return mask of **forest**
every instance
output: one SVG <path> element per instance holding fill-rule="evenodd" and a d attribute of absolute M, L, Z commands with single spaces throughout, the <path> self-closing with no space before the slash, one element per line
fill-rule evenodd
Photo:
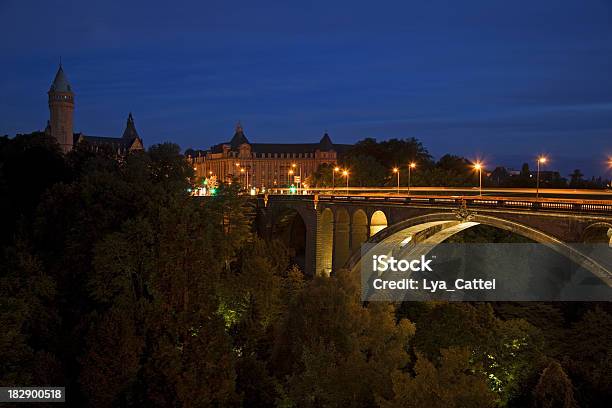
<path fill-rule="evenodd" d="M 205 200 L 189 196 L 193 171 L 176 144 L 160 144 L 118 160 L 112 153 L 77 147 L 66 156 L 42 133 L 0 139 L 0 386 L 65 386 L 69 407 L 207 407 L 211 406 L 338 407 L 607 407 L 612 397 L 612 309 L 609 303 L 409 302 L 398 304 L 360 301 L 359 279 L 342 269 L 329 278 L 305 276 L 293 262 L 283 241 L 262 239 L 254 227 L 254 211 L 236 183 L 220 185 L 217 195 Z M 489 231 L 492 240 L 505 239 Z"/>

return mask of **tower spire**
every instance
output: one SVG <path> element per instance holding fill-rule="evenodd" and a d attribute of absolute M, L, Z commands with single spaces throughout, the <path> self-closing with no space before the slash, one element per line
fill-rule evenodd
<path fill-rule="evenodd" d="M 244 133 L 243 128 L 240 121 L 238 121 L 236 125 L 235 132 L 235 133 L 230 142 L 232 149 L 236 150 L 240 145 L 245 144 L 249 144 L 249 142 Z"/>
<path fill-rule="evenodd" d="M 135 127 L 133 116 L 131 112 L 129 112 L 125 129 L 122 137 L 125 138 L 130 139 L 134 139 L 139 137 Z"/>
<path fill-rule="evenodd" d="M 50 113 L 50 117 L 48 129 L 51 135 L 56 138 L 64 153 L 69 152 L 72 148 L 74 139 L 73 126 L 74 96 L 71 86 L 63 69 L 60 56 L 60 65 L 48 92 L 48 102 Z"/>

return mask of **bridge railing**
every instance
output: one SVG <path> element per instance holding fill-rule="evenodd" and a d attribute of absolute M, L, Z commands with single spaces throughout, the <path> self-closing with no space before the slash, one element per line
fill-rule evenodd
<path fill-rule="evenodd" d="M 593 213 L 612 214 L 612 201 L 607 200 L 553 199 L 549 198 L 543 199 L 528 198 L 488 197 L 476 198 L 472 196 L 459 197 L 425 196 L 397 196 L 349 195 L 278 195 L 266 196 L 267 201 L 271 198 L 284 201 L 289 200 L 310 200 L 318 202 L 338 202 L 360 204 L 376 204 L 430 206 L 451 207 L 465 206 L 467 208 L 499 208 L 518 209 L 536 211 L 583 213 Z"/>
<path fill-rule="evenodd" d="M 324 195 L 347 195 L 404 196 L 412 194 L 414 196 L 442 196 L 481 197 L 481 191 L 476 187 L 430 187 L 414 186 L 410 189 L 402 186 L 399 190 L 395 187 L 352 187 L 346 188 L 338 186 L 336 187 L 295 189 L 278 187 L 268 189 L 263 192 L 272 195 L 291 195 L 300 194 L 311 195 L 315 194 Z M 491 197 L 502 197 L 535 198 L 539 191 L 539 198 L 557 198 L 570 197 L 597 200 L 612 200 L 612 189 L 598 189 L 542 188 L 538 190 L 534 188 L 514 188 L 486 187 L 482 189 L 482 196 Z"/>

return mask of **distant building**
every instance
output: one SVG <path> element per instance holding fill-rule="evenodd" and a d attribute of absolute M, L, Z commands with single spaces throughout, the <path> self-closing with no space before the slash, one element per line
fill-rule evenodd
<path fill-rule="evenodd" d="M 555 171 L 541 170 L 539 173 L 539 178 L 541 183 L 550 183 L 559 182 L 563 180 L 559 172 Z M 532 171 L 531 170 L 530 175 L 533 179 L 537 177 L 537 171 Z"/>
<path fill-rule="evenodd" d="M 313 173 L 323 164 L 335 164 L 337 160 L 337 155 L 347 149 L 349 145 L 334 144 L 326 132 L 318 143 L 252 143 L 248 140 L 240 123 L 238 123 L 233 136 L 230 141 L 216 145 L 205 151 L 198 151 L 190 149 L 185 152 L 193 166 L 198 177 L 216 176 L 219 181 L 228 181 L 235 177 L 250 187 L 262 188 L 287 187 L 293 185 L 297 186 Z"/>
<path fill-rule="evenodd" d="M 45 132 L 56 138 L 63 152 L 68 153 L 76 143 L 82 143 L 95 151 L 102 148 L 110 149 L 120 155 L 124 155 L 131 151 L 143 149 L 143 142 L 136 130 L 131 112 L 128 116 L 126 127 L 121 137 L 109 137 L 93 136 L 82 133 L 73 133 L 73 115 L 75 104 L 74 93 L 61 64 L 48 93 L 50 116 Z"/>
<path fill-rule="evenodd" d="M 501 185 L 507 181 L 511 176 L 509 172 L 505 167 L 499 166 L 498 166 L 488 175 L 489 179 L 493 184 L 497 186 Z"/>
<path fill-rule="evenodd" d="M 511 176 L 520 176 L 521 172 L 521 170 L 520 169 L 506 168 L 507 173 Z"/>

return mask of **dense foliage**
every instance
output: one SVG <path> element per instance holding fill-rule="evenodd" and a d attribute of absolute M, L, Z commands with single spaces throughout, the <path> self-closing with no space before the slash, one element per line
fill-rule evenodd
<path fill-rule="evenodd" d="M 474 167 L 475 162 L 466 158 L 449 154 L 442 155 L 436 162 L 425 147 L 418 139 L 413 138 L 384 140 L 379 142 L 371 137 L 360 141 L 339 155 L 339 170 L 349 169 L 350 178 L 349 183 L 351 187 L 364 187 L 397 186 L 397 173 L 392 172 L 395 167 L 400 171 L 400 185 L 404 187 L 410 185 L 414 186 L 475 187 L 479 186 L 479 173 Z M 536 187 L 536 176 L 527 163 L 523 164 L 521 170 L 511 172 L 504 167 L 488 168 L 485 162 L 482 174 L 482 182 L 484 187 Z M 577 169 L 565 179 L 559 173 L 543 169 L 540 179 L 540 188 L 591 188 L 598 189 L 611 187 L 610 181 L 601 178 L 583 179 L 584 175 Z M 330 187 L 334 185 L 339 188 L 345 186 L 346 180 L 341 171 L 334 172 L 335 165 L 322 164 L 306 183 L 315 187 Z M 409 171 L 408 167 L 411 162 L 416 166 Z"/>
<path fill-rule="evenodd" d="M 282 242 L 261 239 L 253 229 L 253 212 L 245 197 L 238 195 L 236 184 L 220 186 L 217 197 L 204 200 L 187 195 L 192 172 L 174 144 L 161 144 L 118 161 L 110 152 L 94 154 L 80 148 L 63 157 L 53 142 L 38 134 L 0 140 L 0 171 L 2 243 L 0 278 L 0 385 L 66 385 L 69 406 L 122 407 L 167 406 L 398 407 L 576 406 L 606 406 L 611 397 L 612 315 L 604 308 L 578 304 L 538 304 L 404 303 L 400 308 L 388 303 L 361 304 L 356 279 L 341 270 L 332 278 L 308 278 L 290 262 L 289 251 Z M 445 167 L 450 172 L 457 160 L 448 157 Z M 429 160 L 425 151 L 416 149 L 419 160 Z"/>

